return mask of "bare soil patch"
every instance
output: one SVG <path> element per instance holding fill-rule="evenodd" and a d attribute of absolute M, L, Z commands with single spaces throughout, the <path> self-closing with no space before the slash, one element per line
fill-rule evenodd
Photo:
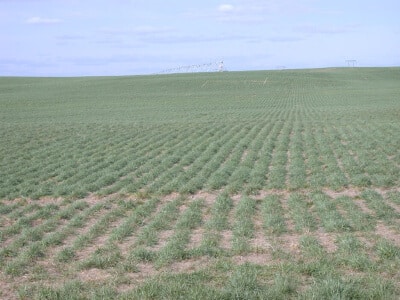
<path fill-rule="evenodd" d="M 163 197 L 163 202 L 166 202 L 164 201 L 168 202 L 172 201 L 176 199 L 180 196 L 180 193 L 175 192 L 173 193 L 172 193 Z"/>
<path fill-rule="evenodd" d="M 70 235 L 66 237 L 66 239 L 62 241 L 62 244 L 48 249 L 48 255 L 50 259 L 54 259 L 54 258 L 65 246 L 69 246 L 73 244 L 74 242 L 79 236 L 87 234 L 92 227 L 97 221 L 97 217 L 101 216 L 101 215 L 103 211 L 101 210 L 95 214 L 85 222 L 84 227 L 78 228 L 75 229 Z"/>
<path fill-rule="evenodd" d="M 234 256 L 233 255 L 232 260 L 235 264 L 242 265 L 240 264 L 250 263 L 260 265 L 266 265 L 270 264 L 273 260 L 270 254 L 268 253 L 250 253 L 250 254 Z"/>
<path fill-rule="evenodd" d="M 211 206 L 215 201 L 217 197 L 217 195 L 216 194 L 203 191 L 200 191 L 195 194 L 190 196 L 190 199 L 204 199 L 205 203 L 207 206 Z"/>
<path fill-rule="evenodd" d="M 259 253 L 260 252 L 264 252 L 269 250 L 270 248 L 271 250 L 271 243 L 269 242 L 268 241 L 262 231 L 256 231 L 254 238 L 251 241 L 251 245 L 255 252 Z"/>
<path fill-rule="evenodd" d="M 378 222 L 376 228 L 375 233 L 380 236 L 392 242 L 397 246 L 400 246 L 400 234 L 398 233 L 394 230 L 388 227 L 381 222 Z"/>
<path fill-rule="evenodd" d="M 1 271 L 0 274 L 0 299 L 7 299 L 11 300 L 15 299 L 19 299 L 19 297 L 17 297 L 16 291 L 13 284 L 10 283 L 2 273 Z"/>
<path fill-rule="evenodd" d="M 232 245 L 233 233 L 231 230 L 225 230 L 221 231 L 221 237 L 220 244 L 221 248 L 226 250 L 230 250 Z"/>
<path fill-rule="evenodd" d="M 204 257 L 200 257 L 202 258 L 191 259 L 180 261 L 175 262 L 168 266 L 167 269 L 168 272 L 177 273 L 190 273 L 195 272 L 206 267 L 208 265 L 209 265 L 210 258 Z"/>
<path fill-rule="evenodd" d="M 78 260 L 84 260 L 88 258 L 92 254 L 99 248 L 100 248 L 103 246 L 104 246 L 108 239 L 108 235 L 106 234 L 107 235 L 102 235 L 93 240 L 91 244 L 84 248 L 76 252 L 76 256 Z"/>
<path fill-rule="evenodd" d="M 200 246 L 204 236 L 205 230 L 204 228 L 197 228 L 192 231 L 190 238 L 190 240 L 187 246 L 188 249 L 194 249 Z"/>
<path fill-rule="evenodd" d="M 60 197 L 56 198 L 52 197 L 43 197 L 39 199 L 22 198 L 18 198 L 10 200 L 1 200 L 3 204 L 4 204 L 8 205 L 17 203 L 20 205 L 36 204 L 41 205 L 41 206 L 50 204 L 61 205 L 61 204 L 64 200 L 64 199 Z"/>
<path fill-rule="evenodd" d="M 129 249 L 135 245 L 136 238 L 140 235 L 141 230 L 143 230 L 144 226 L 141 226 L 136 233 L 132 234 L 132 236 L 128 237 L 122 242 L 118 245 L 120 249 L 122 254 L 125 255 L 128 253 Z M 162 200 L 161 202 L 159 202 L 155 211 L 149 216 L 144 220 L 142 224 L 147 224 L 156 216 L 160 213 L 165 206 L 165 204 Z"/>
<path fill-rule="evenodd" d="M 174 230 L 170 229 L 172 230 L 164 230 L 159 233 L 158 239 L 158 243 L 149 249 L 156 251 L 157 251 L 163 248 L 167 243 L 169 239 L 173 236 L 174 232 Z"/>
<path fill-rule="evenodd" d="M 240 200 L 242 196 L 241 194 L 235 194 L 237 195 L 232 195 L 231 198 L 234 203 L 234 205 L 238 205 L 237 204 Z"/>
<path fill-rule="evenodd" d="M 323 192 L 330 197 L 335 199 L 339 197 L 346 196 L 352 198 L 354 198 L 360 196 L 361 193 L 359 189 L 357 188 L 347 188 L 347 189 L 339 191 L 337 191 L 329 189 L 323 189 Z"/>
<path fill-rule="evenodd" d="M 120 250 L 122 255 L 124 256 L 128 254 L 130 248 L 134 246 L 136 239 L 136 235 L 132 235 L 124 240 L 124 242 L 119 244 L 118 246 Z"/>
<path fill-rule="evenodd" d="M 385 195 L 386 197 L 386 194 L 393 192 L 400 192 L 400 187 L 396 187 L 394 188 L 375 188 L 374 191 L 375 191 L 380 194 L 380 195 L 384 197 Z"/>
<path fill-rule="evenodd" d="M 290 192 L 286 190 L 268 189 L 270 190 L 262 190 L 258 192 L 259 193 L 251 198 L 253 198 L 257 200 L 261 200 L 268 196 L 274 195 L 283 196 L 289 196 L 290 194 Z"/>
<path fill-rule="evenodd" d="M 285 195 L 280 198 L 280 202 L 282 207 L 284 211 L 284 214 L 285 224 L 289 232 L 294 232 L 295 230 L 295 225 L 293 220 L 290 216 L 289 214 L 288 199 L 289 195 Z"/>
<path fill-rule="evenodd" d="M 337 245 L 335 244 L 336 236 L 335 234 L 325 232 L 321 229 L 314 233 L 316 236 L 321 245 L 323 246 L 327 253 L 332 253 L 336 251 L 337 249 Z"/>
<path fill-rule="evenodd" d="M 105 282 L 111 278 L 112 276 L 110 273 L 105 270 L 98 269 L 94 268 L 90 269 L 88 269 L 81 271 L 77 274 L 77 276 L 80 281 L 87 282 L 94 282 L 98 283 L 101 282 Z"/>
<path fill-rule="evenodd" d="M 344 210 L 342 206 L 340 204 L 338 205 L 337 203 L 336 208 L 337 210 L 342 217 L 346 219 L 348 215 L 348 212 Z"/>
<path fill-rule="evenodd" d="M 149 263 L 139 263 L 137 266 L 139 270 L 138 272 L 132 273 L 127 273 L 128 277 L 134 281 L 133 284 L 138 283 L 140 283 L 144 281 L 148 278 L 156 275 L 160 273 L 157 271 L 153 264 Z"/>
<path fill-rule="evenodd" d="M 400 207 L 399 205 L 394 203 L 391 201 L 386 199 L 384 202 L 394 210 L 396 211 L 396 213 L 400 214 Z"/>
<path fill-rule="evenodd" d="M 284 252 L 289 253 L 295 255 L 295 256 L 300 255 L 301 251 L 300 248 L 300 235 L 296 234 L 283 234 L 285 235 L 281 235 L 278 239 L 278 243 L 280 247 Z"/>
<path fill-rule="evenodd" d="M 353 199 L 354 203 L 361 209 L 361 211 L 369 215 L 374 216 L 375 216 L 375 212 L 369 208 L 368 207 L 364 200 L 360 199 Z"/>
<path fill-rule="evenodd" d="M 263 229 L 263 224 L 262 220 L 261 211 L 260 209 L 257 209 L 254 218 L 254 226 L 255 232 L 254 237 L 251 241 L 251 244 L 257 253 L 258 252 L 267 250 L 271 246 L 269 242 L 267 240 L 264 234 Z"/>

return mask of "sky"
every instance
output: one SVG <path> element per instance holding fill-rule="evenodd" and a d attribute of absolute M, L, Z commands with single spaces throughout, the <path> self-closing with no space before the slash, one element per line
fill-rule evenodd
<path fill-rule="evenodd" d="M 128 0 L 0 0 L 0 76 L 87 76 L 152 74 L 189 65 L 201 65 L 223 61 L 227 71 L 260 70 L 283 68 L 313 68 L 346 66 L 346 60 L 357 60 L 357 66 L 400 66 L 400 0 L 337 0 L 333 1 L 319 0 L 204 0 L 198 1 Z"/>

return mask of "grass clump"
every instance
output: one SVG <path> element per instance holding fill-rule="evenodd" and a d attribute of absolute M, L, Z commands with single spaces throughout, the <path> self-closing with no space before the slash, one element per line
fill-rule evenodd
<path fill-rule="evenodd" d="M 263 219 L 263 226 L 266 232 L 279 235 L 283 233 L 287 232 L 287 230 L 284 217 L 283 218 L 284 212 L 280 202 L 280 197 L 275 195 L 266 197 L 262 202 L 261 208 Z"/>
<path fill-rule="evenodd" d="M 246 252 L 250 249 L 249 241 L 254 235 L 254 224 L 251 218 L 254 216 L 256 208 L 256 201 L 244 195 L 239 202 L 236 209 L 235 214 L 235 222 L 233 226 L 233 233 L 232 250 L 236 253 L 240 254 Z"/>

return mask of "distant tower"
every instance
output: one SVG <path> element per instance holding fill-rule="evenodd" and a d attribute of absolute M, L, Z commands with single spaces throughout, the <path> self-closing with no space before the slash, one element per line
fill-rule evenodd
<path fill-rule="evenodd" d="M 218 69 L 219 72 L 223 72 L 224 70 L 224 63 L 222 60 L 219 64 Z"/>
<path fill-rule="evenodd" d="M 355 67 L 357 63 L 357 60 L 351 59 L 353 60 L 346 60 L 346 63 L 348 67 Z"/>

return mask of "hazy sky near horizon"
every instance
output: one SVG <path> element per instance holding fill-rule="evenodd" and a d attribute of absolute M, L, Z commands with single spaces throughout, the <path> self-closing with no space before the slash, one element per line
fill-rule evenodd
<path fill-rule="evenodd" d="M 0 76 L 61 76 L 150 74 L 181 66 L 203 64 L 223 60 L 227 71 L 273 69 L 282 66 L 289 68 L 305 68 L 345 66 L 345 60 L 356 59 L 358 66 L 400 66 L 400 0 L 338 0 L 334 1 L 316 0 L 204 0 L 200 1 L 128 0 L 0 0 Z"/>

